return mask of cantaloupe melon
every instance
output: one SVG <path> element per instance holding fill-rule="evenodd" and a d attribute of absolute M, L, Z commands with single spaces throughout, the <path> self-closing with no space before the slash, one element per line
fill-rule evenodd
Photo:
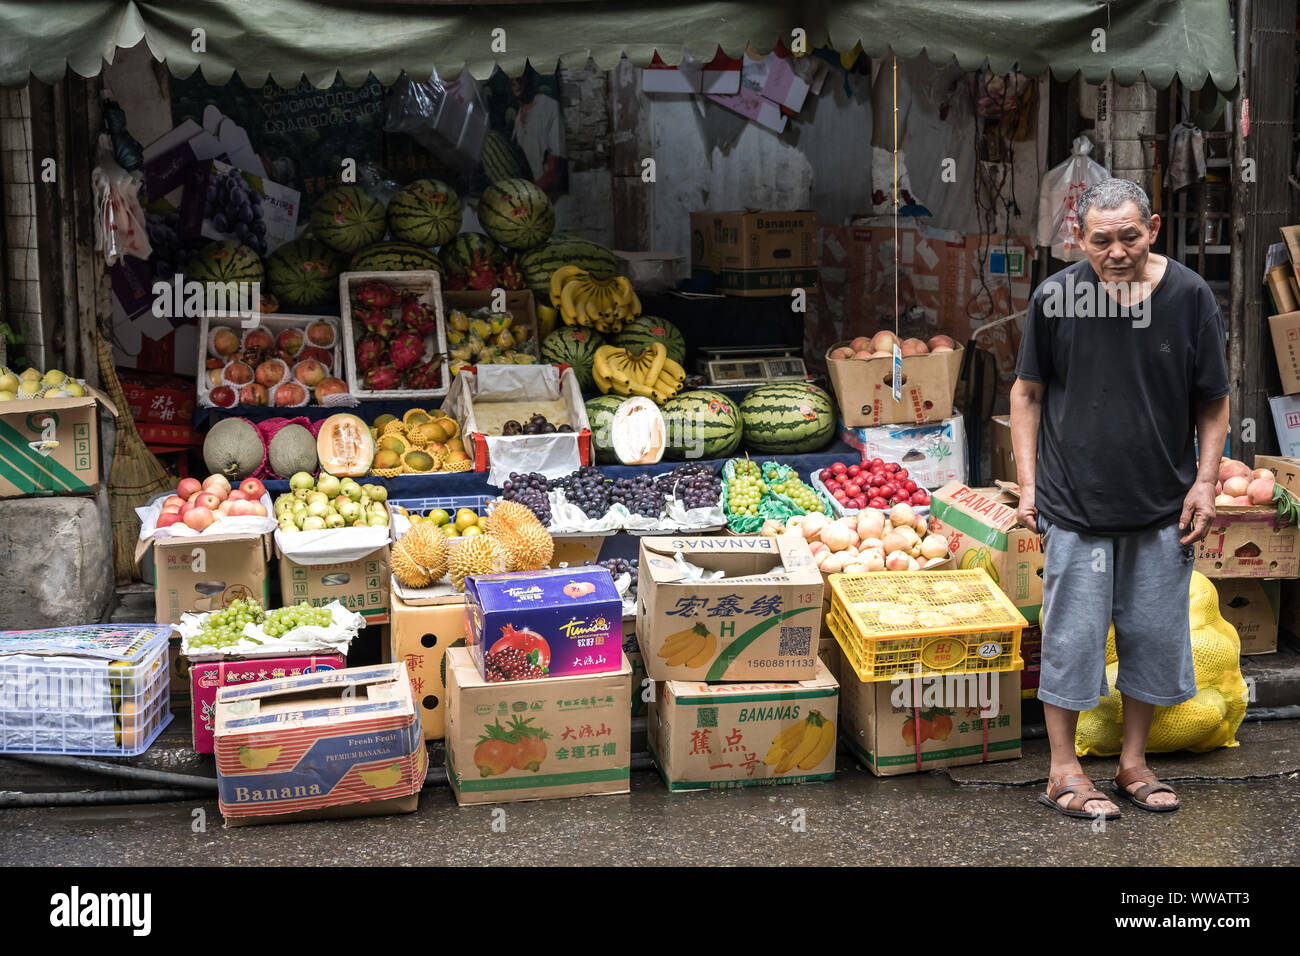
<path fill-rule="evenodd" d="M 316 440 L 317 456 L 321 467 L 330 474 L 339 477 L 361 477 L 367 474 L 371 468 L 375 453 L 375 443 L 367 425 L 356 415 L 341 413 L 329 417 L 322 424 Z"/>
<path fill-rule="evenodd" d="M 268 447 L 268 458 L 271 469 L 278 477 L 287 478 L 299 472 L 314 473 L 317 469 L 317 451 L 316 440 L 305 427 L 295 424 L 290 424 L 281 428 L 272 438 Z"/>
<path fill-rule="evenodd" d="M 203 445 L 204 462 L 210 474 L 222 474 L 233 484 L 249 476 L 261 466 L 265 455 L 265 449 L 261 437 L 252 423 L 242 418 L 228 418 L 216 423 L 208 433 Z"/>

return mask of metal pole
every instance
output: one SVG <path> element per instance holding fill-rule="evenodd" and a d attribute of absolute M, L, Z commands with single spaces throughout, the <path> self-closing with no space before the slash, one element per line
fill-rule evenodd
<path fill-rule="evenodd" d="M 1246 403 L 1243 387 L 1247 378 L 1246 363 L 1252 358 L 1245 354 L 1245 257 L 1248 197 L 1248 184 L 1243 183 L 1240 172 L 1246 153 L 1246 145 L 1242 133 L 1241 106 L 1246 90 L 1246 78 L 1248 74 L 1249 38 L 1251 22 L 1251 0 L 1237 0 L 1237 21 L 1236 52 L 1238 68 L 1238 92 L 1231 102 L 1233 138 L 1233 168 L 1229 169 L 1232 200 L 1232 247 L 1230 261 L 1229 317 L 1228 326 L 1228 362 L 1231 391 L 1231 418 L 1236 418 L 1236 427 L 1232 428 L 1232 452 L 1235 457 L 1246 461 L 1246 452 L 1241 439 L 1241 419 Z"/>

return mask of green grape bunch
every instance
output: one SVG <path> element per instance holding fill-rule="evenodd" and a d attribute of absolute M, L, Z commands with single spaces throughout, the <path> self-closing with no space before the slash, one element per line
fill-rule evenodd
<path fill-rule="evenodd" d="M 734 478 L 728 483 L 728 498 L 729 506 L 733 514 L 742 515 L 757 515 L 760 502 L 767 491 L 767 486 L 756 474 L 757 466 L 753 466 L 755 472 Z"/>
<path fill-rule="evenodd" d="M 266 617 L 265 611 L 258 602 L 250 598 L 239 598 L 226 607 L 208 613 L 204 618 L 198 634 L 190 639 L 190 647 L 220 648 L 237 644 L 243 637 L 244 628 L 248 624 L 260 625 Z"/>
<path fill-rule="evenodd" d="M 279 638 L 299 627 L 307 626 L 328 627 L 332 621 L 332 613 L 324 607 L 313 607 L 304 601 L 292 606 L 283 607 L 269 612 L 263 625 L 263 629 L 270 637 Z"/>
<path fill-rule="evenodd" d="M 772 486 L 773 491 L 785 495 L 790 498 L 804 511 L 810 513 L 824 513 L 824 507 L 822 501 L 813 488 L 797 477 L 793 476 L 785 481 Z"/>

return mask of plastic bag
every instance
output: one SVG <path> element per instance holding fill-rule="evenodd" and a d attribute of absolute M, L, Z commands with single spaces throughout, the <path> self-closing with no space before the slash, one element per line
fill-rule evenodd
<path fill-rule="evenodd" d="M 478 83 L 466 69 L 456 81 L 442 82 L 435 69 L 428 80 L 414 81 L 404 73 L 390 90 L 384 127 L 385 132 L 407 133 L 427 150 L 455 167 L 468 171 L 478 165 L 488 129 L 488 115 L 485 101 Z"/>
<path fill-rule="evenodd" d="M 109 136 L 101 134 L 98 145 L 98 164 L 92 174 L 92 184 L 96 197 L 95 249 L 103 253 L 107 265 L 114 266 L 123 255 L 130 255 L 143 260 L 153 253 L 147 231 L 144 214 L 137 195 L 141 185 L 140 180 L 122 168 L 113 157 Z"/>
<path fill-rule="evenodd" d="M 1076 217 L 1078 199 L 1088 187 L 1109 177 L 1108 171 L 1089 157 L 1093 145 L 1087 137 L 1080 136 L 1074 140 L 1070 158 L 1047 173 L 1043 178 L 1040 189 L 1036 242 L 1037 246 L 1050 246 L 1052 255 L 1059 259 L 1073 261 L 1084 257 L 1075 235 Z"/>

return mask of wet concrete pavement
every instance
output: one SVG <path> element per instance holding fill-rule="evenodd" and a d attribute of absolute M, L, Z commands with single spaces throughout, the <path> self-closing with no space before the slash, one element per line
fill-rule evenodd
<path fill-rule="evenodd" d="M 17 865 L 519 865 L 879 865 L 1023 865 L 1251 866 L 1300 865 L 1300 721 L 1244 725 L 1241 748 L 1207 755 L 1152 756 L 1152 766 L 1179 789 L 1184 808 L 1175 814 L 1149 814 L 1123 803 L 1124 817 L 1099 831 L 1088 821 L 1066 819 L 1035 802 L 1046 769 L 1044 741 L 1027 741 L 1026 757 L 1016 761 L 925 774 L 876 779 L 841 754 L 837 779 L 827 784 L 670 794 L 652 771 L 635 771 L 629 795 L 458 808 L 446 786 L 425 788 L 417 813 L 394 817 L 224 829 L 215 800 L 198 799 L 167 804 L 0 811 L 0 864 Z M 1086 768 L 1106 791 L 1114 760 L 1088 761 Z M 206 826 L 195 833 L 196 809 Z"/>

